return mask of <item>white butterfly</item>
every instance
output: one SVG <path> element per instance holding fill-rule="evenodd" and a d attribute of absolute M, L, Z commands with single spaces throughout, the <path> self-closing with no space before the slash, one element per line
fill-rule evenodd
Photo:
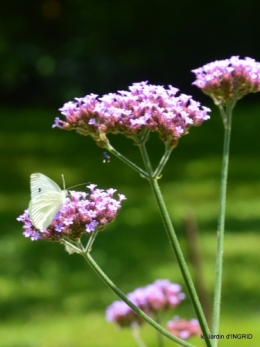
<path fill-rule="evenodd" d="M 48 227 L 61 207 L 65 203 L 68 192 L 67 190 L 63 190 L 52 180 L 46 176 L 40 173 L 34 173 L 30 176 L 31 196 L 31 200 L 29 204 L 29 215 L 31 220 L 34 227 L 38 229 L 44 229 Z M 64 187 L 65 186 L 63 177 L 62 175 Z"/>

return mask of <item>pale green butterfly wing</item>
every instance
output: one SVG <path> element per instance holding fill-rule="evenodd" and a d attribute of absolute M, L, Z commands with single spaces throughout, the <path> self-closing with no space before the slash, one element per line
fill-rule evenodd
<path fill-rule="evenodd" d="M 61 190 L 59 186 L 53 181 L 45 175 L 39 173 L 35 173 L 31 175 L 31 200 L 29 204 L 29 215 L 33 225 L 38 229 L 44 229 L 48 227 L 52 221 L 59 210 L 65 202 L 67 193 L 67 190 Z"/>
<path fill-rule="evenodd" d="M 33 199 L 45 193 L 53 191 L 60 192 L 62 192 L 61 188 L 52 180 L 46 176 L 40 173 L 33 173 L 30 177 L 31 195 L 31 199 Z"/>

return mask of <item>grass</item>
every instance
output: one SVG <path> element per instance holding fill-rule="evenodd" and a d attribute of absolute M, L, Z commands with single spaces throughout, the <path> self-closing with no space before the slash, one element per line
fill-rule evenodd
<path fill-rule="evenodd" d="M 50 128 L 56 113 L 44 110 L 1 110 L 4 121 L 0 133 L 0 161 L 2 169 L 0 173 L 0 214 L 1 218 L 0 255 L 0 325 L 1 347 L 24 347 L 117 346 L 128 347 L 135 345 L 128 330 L 117 331 L 113 325 L 105 321 L 104 310 L 116 298 L 78 256 L 66 254 L 60 245 L 46 242 L 32 242 L 22 237 L 21 226 L 15 219 L 29 204 L 29 175 L 33 172 L 43 172 L 61 185 L 61 172 L 65 175 L 67 187 L 82 182 L 94 182 L 103 188 L 115 187 L 128 197 L 115 222 L 97 238 L 93 251 L 94 258 L 125 293 L 152 282 L 158 278 L 166 278 L 184 285 L 164 231 L 148 185 L 115 158 L 108 164 L 102 164 L 102 152 L 90 139 L 73 133 Z M 232 139 L 227 209 L 221 328 L 221 334 L 236 333 L 254 334 L 252 340 L 223 340 L 219 346 L 258 347 L 260 338 L 259 328 L 259 309 L 260 257 L 259 253 L 260 177 L 259 144 L 258 130 L 260 125 L 259 107 L 254 106 L 249 109 L 242 105 L 241 110 L 235 111 Z M 212 119 L 197 129 L 192 129 L 189 135 L 184 137 L 170 159 L 160 183 L 177 233 L 185 253 L 188 258 L 183 219 L 190 210 L 196 217 L 200 232 L 200 246 L 203 258 L 203 269 L 207 287 L 211 296 L 214 280 L 214 265 L 219 189 L 219 180 L 223 133 L 218 114 L 213 114 Z M 131 158 L 136 158 L 134 147 L 120 137 L 113 137 L 115 147 Z M 154 331 L 146 325 L 141 333 L 148 346 L 157 346 Z M 178 314 L 183 317 L 192 318 L 194 314 L 187 299 L 172 315 Z M 155 145 L 151 148 L 154 162 L 158 161 L 161 147 L 152 136 Z M 199 347 L 204 345 L 201 339 L 190 340 Z M 167 340 L 166 346 L 173 345 Z"/>

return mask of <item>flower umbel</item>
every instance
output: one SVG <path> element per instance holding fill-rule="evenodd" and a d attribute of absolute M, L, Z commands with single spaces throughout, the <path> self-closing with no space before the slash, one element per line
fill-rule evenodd
<path fill-rule="evenodd" d="M 212 98 L 217 105 L 224 105 L 230 102 L 235 105 L 236 101 L 240 99 L 247 94 L 253 92 L 258 92 L 260 89 L 260 63 L 251 58 L 247 57 L 244 59 L 239 59 L 239 56 L 233 56 L 229 59 L 221 60 L 209 63 L 197 69 L 191 70 L 196 76 L 196 80 L 192 83 L 195 85 Z"/>
<path fill-rule="evenodd" d="M 121 206 L 121 201 L 125 199 L 125 195 L 119 194 L 118 201 L 112 197 L 116 190 L 112 189 L 105 190 L 99 189 L 95 189 L 96 185 L 91 183 L 88 187 L 90 189 L 90 193 L 71 191 L 69 193 L 70 197 L 66 198 L 66 203 L 63 205 L 50 225 L 46 229 L 38 230 L 33 226 L 27 210 L 16 220 L 23 222 L 24 236 L 36 240 L 60 241 L 64 238 L 68 238 L 75 241 L 81 238 L 82 234 L 90 234 L 96 231 L 102 230 L 110 223 L 114 220 Z"/>
<path fill-rule="evenodd" d="M 183 339 L 187 339 L 193 335 L 195 335 L 200 336 L 201 332 L 201 330 L 198 322 L 197 319 L 192 319 L 189 321 L 181 319 L 180 320 L 178 316 L 175 316 L 173 320 L 169 321 L 168 320 L 167 326 L 169 331 L 174 335 L 178 337 Z"/>
<path fill-rule="evenodd" d="M 90 135 L 100 147 L 106 147 L 108 142 L 106 135 L 109 133 L 115 134 L 120 133 L 128 137 L 137 138 L 145 129 L 152 132 L 157 131 L 162 141 L 166 143 L 169 149 L 176 146 L 180 137 L 188 133 L 188 129 L 192 126 L 198 126 L 205 120 L 209 119 L 210 108 L 201 107 L 199 102 L 194 101 L 190 96 L 183 94 L 176 96 L 178 89 L 171 86 L 166 90 L 163 86 L 151 85 L 146 82 L 135 83 L 129 87 L 129 91 L 121 91 L 104 95 L 99 98 L 94 93 L 81 98 L 75 98 L 76 101 L 66 103 L 60 110 L 65 117 L 64 121 L 56 117 L 53 127 L 57 127 L 67 130 L 74 130 L 83 135 Z"/>
<path fill-rule="evenodd" d="M 185 299 L 185 294 L 181 290 L 181 285 L 173 283 L 167 280 L 158 280 L 151 284 L 145 287 L 139 288 L 135 290 L 127 295 L 128 299 L 132 301 L 135 305 L 147 314 L 147 315 L 152 316 L 160 311 L 170 308 L 173 308 L 180 304 L 181 301 Z M 135 323 L 141 325 L 144 321 L 134 313 L 130 307 L 126 305 L 123 301 L 116 301 L 106 309 L 106 316 L 107 320 L 115 323 L 121 327 L 128 327 Z"/>

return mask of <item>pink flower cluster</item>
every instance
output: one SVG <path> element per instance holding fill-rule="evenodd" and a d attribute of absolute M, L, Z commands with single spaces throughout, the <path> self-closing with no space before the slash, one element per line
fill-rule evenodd
<path fill-rule="evenodd" d="M 163 86 L 151 85 L 146 82 L 135 83 L 129 87 L 129 91 L 118 91 L 118 93 L 113 93 L 107 94 L 99 98 L 94 93 L 81 98 L 75 98 L 76 101 L 69 102 L 59 109 L 65 117 L 64 121 L 57 117 L 53 126 L 67 130 L 74 130 L 83 135 L 91 135 L 99 146 L 104 147 L 107 139 L 105 134 L 112 133 L 121 133 L 128 137 L 135 138 L 139 135 L 142 130 L 146 129 L 152 132 L 157 131 L 162 141 L 166 143 L 168 148 L 176 147 L 179 137 L 186 134 L 191 126 L 198 126 L 204 121 L 209 119 L 210 108 L 201 107 L 199 102 L 194 101 L 190 96 L 183 94 L 176 96 L 178 89 L 171 86 L 167 90 Z"/>
<path fill-rule="evenodd" d="M 175 316 L 174 319 L 168 322 L 167 325 L 168 330 L 174 335 L 182 339 L 187 339 L 193 335 L 195 335 L 200 336 L 201 332 L 200 326 L 199 325 L 198 320 L 194 319 L 192 319 L 189 321 L 181 319 L 178 318 L 180 317 Z"/>
<path fill-rule="evenodd" d="M 146 286 L 135 290 L 127 295 L 128 299 L 148 315 L 151 316 L 156 312 L 170 308 L 173 308 L 180 304 L 181 301 L 185 299 L 185 294 L 181 292 L 181 286 L 178 284 L 172 283 L 168 280 L 158 280 L 151 284 Z M 115 323 L 121 327 L 131 326 L 134 323 L 138 323 L 140 326 L 144 321 L 134 313 L 130 307 L 122 301 L 116 301 L 108 307 L 106 311 L 106 316 L 107 320 Z"/>
<path fill-rule="evenodd" d="M 196 80 L 192 83 L 204 91 L 203 92 L 211 97 L 217 105 L 222 105 L 230 102 L 234 103 L 245 95 L 251 92 L 258 92 L 260 89 L 260 63 L 251 58 L 247 57 L 244 59 L 239 59 L 239 56 L 234 56 L 229 59 L 222 60 L 209 63 L 197 69 L 191 70 L 196 76 Z"/>
<path fill-rule="evenodd" d="M 66 200 L 66 202 L 61 208 L 50 225 L 45 230 L 38 230 L 33 226 L 27 209 L 17 220 L 23 222 L 24 236 L 28 237 L 32 240 L 38 240 L 59 241 L 63 238 L 69 238 L 72 240 L 77 240 L 84 234 L 89 234 L 98 230 L 102 230 L 110 223 L 114 220 L 121 206 L 121 201 L 126 199 L 124 195 L 120 194 L 118 200 L 114 199 L 113 194 L 117 191 L 113 189 L 104 190 L 100 189 L 95 189 L 96 185 L 91 183 L 88 187 L 91 190 L 89 194 L 83 192 L 69 191 L 69 196 Z"/>

